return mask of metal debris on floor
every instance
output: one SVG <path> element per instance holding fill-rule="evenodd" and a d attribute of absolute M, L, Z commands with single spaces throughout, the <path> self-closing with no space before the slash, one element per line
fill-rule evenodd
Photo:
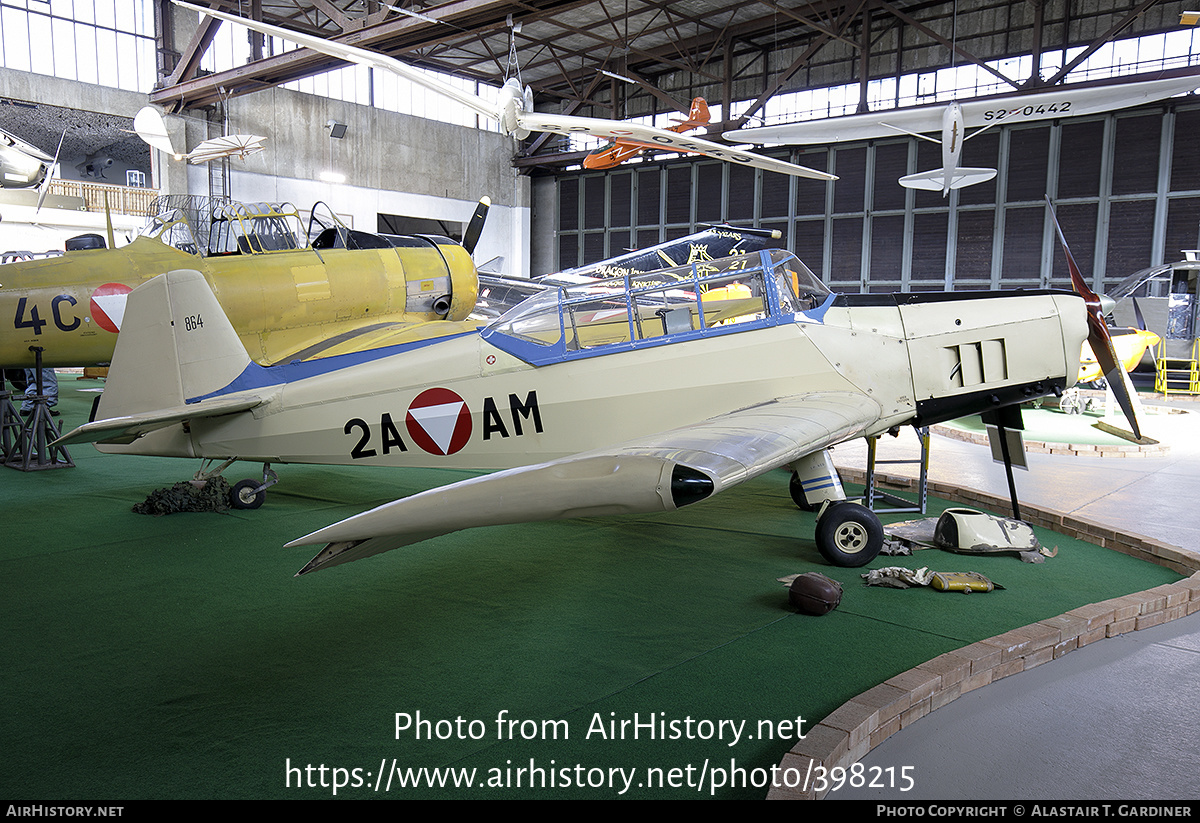
<path fill-rule="evenodd" d="M 916 570 L 902 567 L 880 568 L 861 575 L 866 585 L 901 589 L 927 586 L 938 591 L 949 591 L 966 593 L 977 592 L 987 592 L 1004 588 L 983 575 L 975 572 L 931 572 L 926 566 Z"/>

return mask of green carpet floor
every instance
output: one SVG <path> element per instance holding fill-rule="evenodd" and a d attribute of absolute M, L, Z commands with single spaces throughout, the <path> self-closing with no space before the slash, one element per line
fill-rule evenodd
<path fill-rule="evenodd" d="M 774 473 L 679 513 L 473 530 L 295 579 L 314 548 L 282 549 L 286 541 L 385 501 L 466 476 L 464 472 L 277 466 L 282 480 L 259 511 L 150 517 L 129 511 L 152 491 L 192 475 L 190 461 L 108 456 L 83 445 L 72 450 L 77 467 L 28 474 L 0 468 L 0 507 L 3 517 L 0 683 L 1 795 L 13 799 L 308 798 L 336 796 L 465 798 L 764 797 L 762 776 L 795 743 L 790 723 L 808 730 L 845 700 L 935 655 L 1078 606 L 1179 579 L 1166 569 L 1041 531 L 1060 554 L 1037 566 L 1008 557 L 970 559 L 928 550 L 913 558 L 879 558 L 871 564 L 981 571 L 1007 589 L 974 596 L 863 587 L 857 570 L 827 567 L 812 542 L 812 518 L 791 505 L 785 472 Z M 777 577 L 817 569 L 844 583 L 844 603 L 824 618 L 795 614 Z M 64 376 L 62 408 L 66 427 L 84 422 L 91 397 Z M 258 472 L 247 464 L 228 471 L 231 482 Z"/>

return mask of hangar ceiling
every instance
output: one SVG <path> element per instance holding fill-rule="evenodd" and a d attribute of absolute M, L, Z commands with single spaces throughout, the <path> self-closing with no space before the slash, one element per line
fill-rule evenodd
<path fill-rule="evenodd" d="M 533 88 L 538 109 L 617 119 L 673 109 L 685 111 L 692 96 L 703 95 L 713 104 L 753 101 L 740 120 L 711 125 L 713 138 L 757 112 L 771 95 L 816 86 L 861 82 L 872 78 L 1009 57 L 1086 46 L 1083 58 L 1112 39 L 1179 29 L 1184 3 L 1165 0 L 829 0 L 459 0 L 439 3 L 405 0 L 209 0 L 208 6 L 380 51 L 414 64 L 499 85 L 512 71 L 511 54 L 516 56 L 522 81 Z M 340 61 L 304 50 L 269 55 L 232 70 L 204 76 L 197 67 L 219 24 L 208 17 L 186 39 L 164 23 L 176 9 L 168 0 L 156 0 L 162 79 L 150 99 L 175 110 L 213 105 L 220 97 L 246 94 L 343 65 Z M 991 67 L 984 67 L 1013 89 L 1058 83 L 1067 68 L 1042 70 L 1040 78 L 1009 77 Z M 523 165 L 561 162 L 561 156 L 548 154 L 550 138 L 542 135 L 525 144 Z M 251 46 L 262 54 L 261 38 Z"/>

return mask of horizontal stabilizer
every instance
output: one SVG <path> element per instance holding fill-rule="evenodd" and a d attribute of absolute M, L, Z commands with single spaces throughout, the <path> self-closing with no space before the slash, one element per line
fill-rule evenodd
<path fill-rule="evenodd" d="M 194 404 L 168 409 L 94 421 L 80 426 L 59 438 L 52 445 L 77 443 L 128 444 L 153 431 L 187 421 L 221 416 L 245 411 L 260 405 L 263 401 L 257 397 L 241 397 L 237 398 L 218 398 Z"/>
<path fill-rule="evenodd" d="M 900 185 L 907 188 L 934 191 L 943 191 L 945 187 L 946 174 L 944 169 L 937 169 L 929 171 L 918 173 L 900 178 Z M 959 167 L 954 169 L 951 175 L 949 189 L 957 189 L 985 182 L 994 178 L 997 173 L 996 169 Z"/>
<path fill-rule="evenodd" d="M 292 541 L 288 546 L 328 543 L 298 574 L 356 560 L 466 528 L 580 517 L 670 511 L 698 501 L 834 443 L 860 434 L 881 416 L 878 404 L 862 395 L 840 392 L 821 392 L 774 401 L 626 443 L 613 448 L 473 478 L 389 503 Z"/>

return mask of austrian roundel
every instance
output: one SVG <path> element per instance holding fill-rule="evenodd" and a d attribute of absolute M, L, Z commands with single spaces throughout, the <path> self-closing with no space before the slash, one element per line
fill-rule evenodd
<path fill-rule="evenodd" d="M 426 452 L 437 455 L 449 455 L 458 452 L 468 443 L 472 430 L 472 418 L 465 400 L 453 391 L 443 388 L 431 388 L 420 393 L 410 404 L 406 417 L 406 428 L 413 441 Z"/>

